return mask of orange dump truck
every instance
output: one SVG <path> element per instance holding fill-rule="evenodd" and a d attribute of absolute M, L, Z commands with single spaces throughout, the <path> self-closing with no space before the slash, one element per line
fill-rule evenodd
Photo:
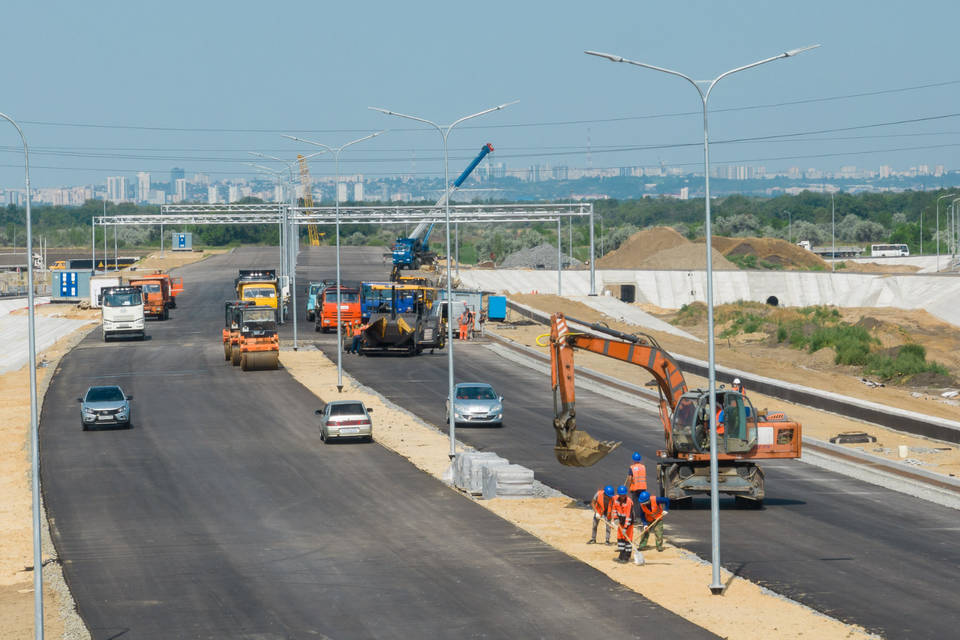
<path fill-rule="evenodd" d="M 169 310 L 173 305 L 173 300 L 171 292 L 171 283 L 169 277 L 163 274 L 155 274 L 134 278 L 129 282 L 129 286 L 140 286 L 143 292 L 144 304 L 144 316 L 164 320 L 169 319 Z"/>

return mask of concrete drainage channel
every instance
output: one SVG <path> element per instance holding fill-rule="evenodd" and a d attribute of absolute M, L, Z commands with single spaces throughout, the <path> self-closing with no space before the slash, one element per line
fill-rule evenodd
<path fill-rule="evenodd" d="M 895 462 L 804 436 L 802 461 L 835 472 L 951 508 L 960 510 L 960 480 L 914 468 L 906 469 Z M 656 412 L 658 407 L 656 394 L 644 388 L 577 366 L 578 386 L 634 407 Z M 502 357 L 540 372 L 549 373 L 549 363 L 542 353 L 497 334 L 488 328 L 485 334 L 496 343 L 487 347 Z"/>

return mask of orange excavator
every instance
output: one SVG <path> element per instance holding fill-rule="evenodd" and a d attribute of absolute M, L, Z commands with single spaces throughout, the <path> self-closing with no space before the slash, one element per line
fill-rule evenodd
<path fill-rule="evenodd" d="M 576 427 L 574 375 L 574 349 L 580 349 L 639 366 L 652 374 L 659 393 L 659 411 L 666 442 L 665 449 L 657 451 L 657 473 L 661 495 L 673 501 L 689 501 L 695 494 L 710 494 L 709 470 L 710 452 L 710 399 L 708 390 L 689 390 L 677 362 L 650 335 L 621 333 L 602 325 L 569 319 L 609 338 L 570 330 L 565 315 L 558 313 L 551 317 L 550 347 L 552 384 L 554 396 L 556 441 L 555 452 L 558 461 L 564 465 L 582 467 L 593 465 L 622 443 L 611 441 L 598 441 Z M 800 458 L 801 453 L 801 425 L 778 412 L 756 411 L 748 398 L 740 393 L 722 387 L 716 390 L 718 476 L 720 491 L 757 506 L 765 497 L 764 475 L 756 460 Z"/>

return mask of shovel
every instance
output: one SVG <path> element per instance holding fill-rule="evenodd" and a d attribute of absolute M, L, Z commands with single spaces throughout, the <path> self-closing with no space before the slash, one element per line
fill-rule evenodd
<path fill-rule="evenodd" d="M 638 543 L 634 549 L 634 564 L 640 566 L 645 565 L 645 560 Z M 662 519 L 664 514 L 662 514 L 644 527 L 640 533 L 641 537 L 649 529 L 655 524 Z"/>

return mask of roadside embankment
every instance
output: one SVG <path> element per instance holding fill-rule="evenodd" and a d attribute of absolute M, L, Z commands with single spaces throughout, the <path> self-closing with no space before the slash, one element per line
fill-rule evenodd
<path fill-rule="evenodd" d="M 711 566 L 691 554 L 668 544 L 664 553 L 646 552 L 647 565 L 622 565 L 615 562 L 615 546 L 585 545 L 590 526 L 591 512 L 573 499 L 564 496 L 544 498 L 498 498 L 478 503 L 548 544 L 604 573 L 617 582 L 671 611 L 723 637 L 753 640 L 772 638 L 871 638 L 862 628 L 844 624 L 726 572 L 723 579 L 727 587 L 723 596 L 713 596 L 707 587 L 711 579 Z M 281 351 L 281 364 L 320 400 L 358 399 L 373 408 L 374 436 L 376 442 L 406 458 L 417 467 L 442 480 L 448 469 L 449 439 L 442 432 L 345 375 L 343 393 L 337 394 L 337 366 L 317 350 Z M 317 432 L 317 446 L 323 446 Z"/>

